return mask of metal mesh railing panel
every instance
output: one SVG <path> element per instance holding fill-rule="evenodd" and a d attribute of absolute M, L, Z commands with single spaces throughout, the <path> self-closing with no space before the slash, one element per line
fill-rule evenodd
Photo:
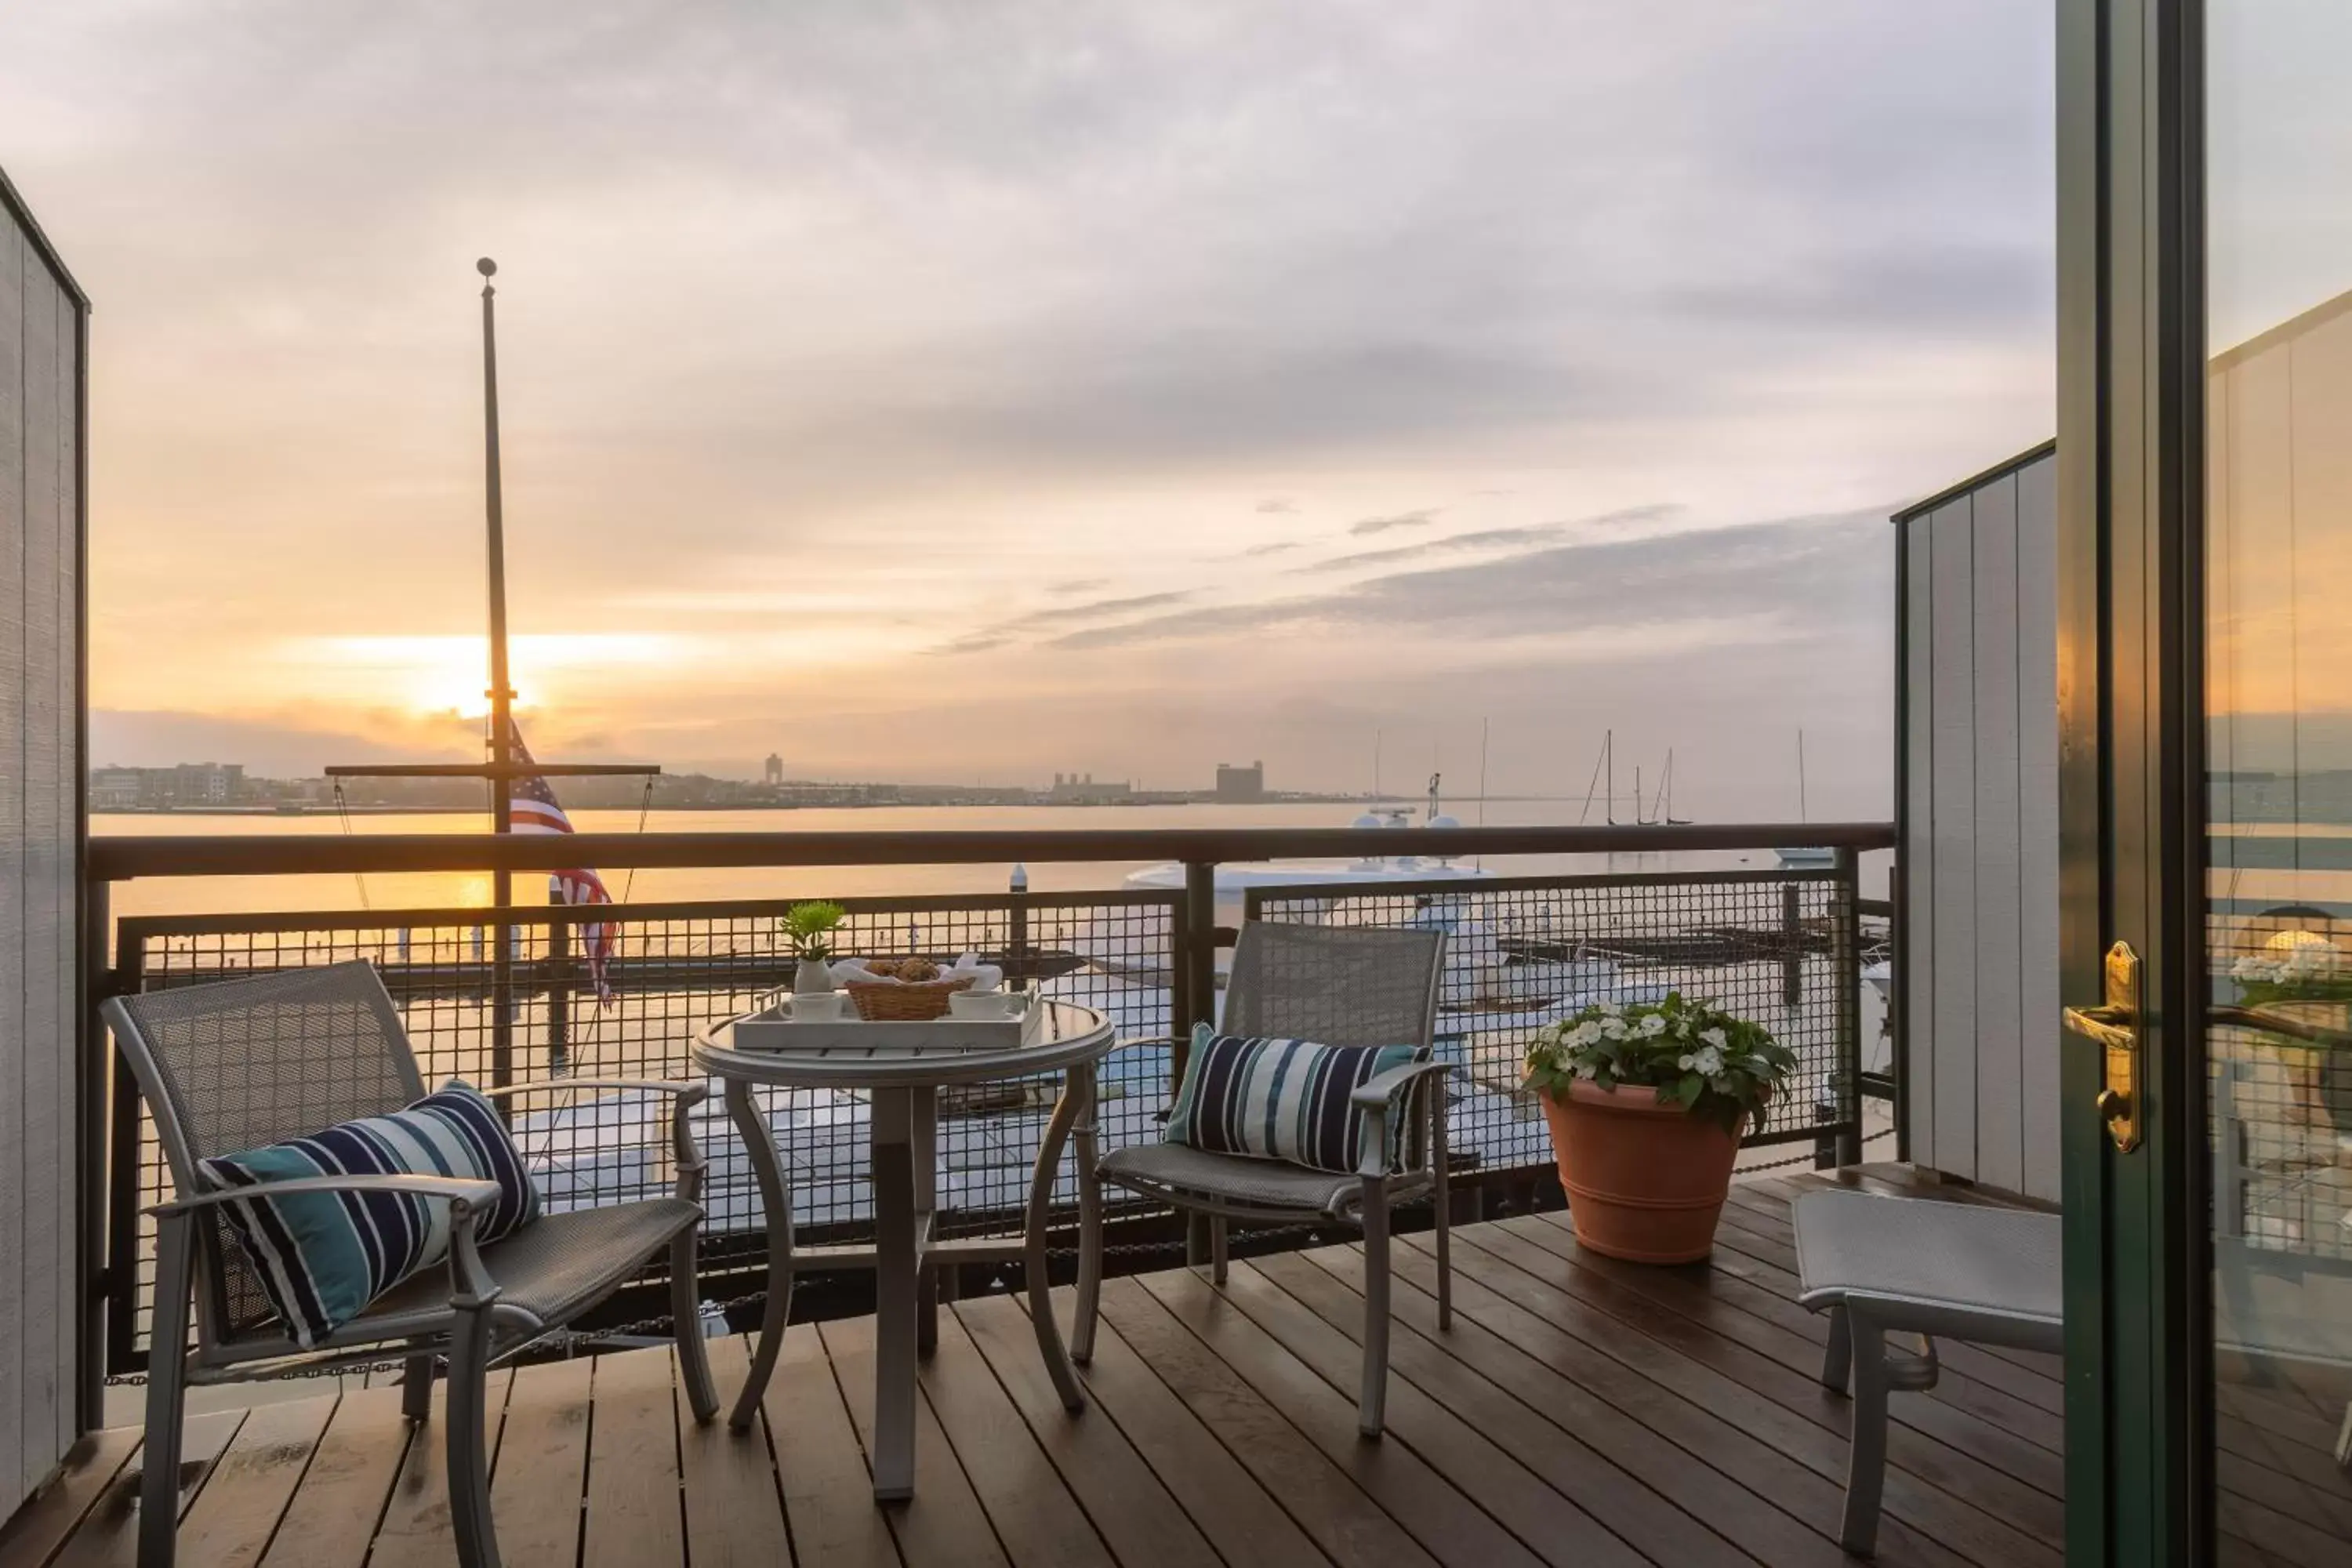
<path fill-rule="evenodd" d="M 364 959 L 375 964 L 400 1015 L 427 1087 L 456 1077 L 484 1085 L 603 1078 L 694 1079 L 688 1050 L 697 1030 L 748 1011 L 791 978 L 794 959 L 779 926 L 788 902 L 515 910 L 509 932 L 507 1027 L 498 1026 L 499 930 L 480 910 L 393 911 L 329 916 L 164 917 L 122 921 L 119 953 L 140 991 Z M 1125 1037 L 1165 1036 L 1171 1028 L 1177 898 L 1170 893 L 850 900 L 836 950 L 845 954 L 922 954 L 950 962 L 967 952 L 1006 965 L 1009 983 L 1106 1011 Z M 515 1102 L 514 1132 L 552 1209 L 629 1201 L 671 1191 L 670 1097 L 583 1090 L 528 1096 Z M 938 1176 L 943 1228 L 958 1234 L 1015 1234 L 1023 1221 L 1035 1155 L 1060 1079 L 1042 1076 L 942 1095 Z M 870 1232 L 864 1095 L 836 1090 L 762 1090 L 772 1138 L 793 1177 L 795 1226 L 812 1240 L 859 1240 Z M 693 1125 L 709 1163 L 704 1263 L 712 1271 L 764 1262 L 764 1217 L 737 1132 L 715 1093 L 695 1113 Z M 132 1282 L 134 1311 L 114 1345 L 117 1363 L 142 1353 L 152 1292 L 153 1225 L 134 1211 L 166 1198 L 173 1185 L 144 1107 L 140 1108 L 131 1177 L 131 1228 L 111 1245 Z M 1103 1146 L 1156 1137 L 1170 1066 L 1165 1050 L 1119 1051 L 1103 1068 Z M 617 937 L 601 1003 L 586 958 L 589 927 L 602 922 Z M 1075 1172 L 1066 1157 L 1056 1200 L 1076 1205 Z"/>
<path fill-rule="evenodd" d="M 1549 1164 L 1553 1157 L 1539 1105 L 1519 1084 L 1525 1050 L 1538 1029 L 1600 999 L 1650 1000 L 1677 989 L 1761 1023 L 1799 1056 L 1799 1071 L 1753 1144 L 1814 1139 L 1857 1131 L 1855 919 L 1852 879 L 1835 869 L 1454 880 L 1371 887 L 1330 885 L 1252 891 L 1250 917 L 1276 921 L 1444 929 L 1448 934 L 1437 1027 L 1438 1055 L 1454 1062 L 1449 1133 L 1454 1159 L 1486 1170 Z"/>

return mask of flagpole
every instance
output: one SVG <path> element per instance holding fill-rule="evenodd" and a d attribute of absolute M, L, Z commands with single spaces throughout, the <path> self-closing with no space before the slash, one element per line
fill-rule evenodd
<path fill-rule="evenodd" d="M 511 700 L 507 644 L 505 566 L 495 335 L 495 260 L 484 256 L 476 265 L 484 280 L 481 294 L 485 424 L 486 496 L 491 744 L 490 749 L 493 832 L 502 836 L 511 832 Z M 504 1087 L 512 1081 L 512 928 L 502 921 L 494 927 L 490 1078 L 494 1086 Z M 493 872 L 492 906 L 503 910 L 512 903 L 512 874 L 501 867 Z"/>
<path fill-rule="evenodd" d="M 496 770 L 491 780 L 493 831 L 503 836 L 511 830 L 511 782 L 505 771 L 510 763 L 512 727 L 507 637 L 505 564 L 495 330 L 495 260 L 486 257 L 477 261 L 478 270 L 485 279 L 481 292 L 486 456 L 490 729 L 490 759 Z M 511 902 L 511 874 L 502 869 L 494 873 L 493 902 L 500 907 Z"/>

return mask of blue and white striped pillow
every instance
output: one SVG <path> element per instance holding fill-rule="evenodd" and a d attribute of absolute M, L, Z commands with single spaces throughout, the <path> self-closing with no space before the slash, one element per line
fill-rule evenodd
<path fill-rule="evenodd" d="M 449 1243 L 449 1204 L 388 1193 L 309 1194 L 272 1199 L 266 1189 L 274 1181 L 329 1174 L 418 1174 L 494 1180 L 501 1195 L 476 1222 L 475 1237 L 485 1244 L 509 1235 L 540 1216 L 541 1196 L 494 1106 L 471 1086 L 455 1079 L 396 1113 L 347 1122 L 304 1138 L 197 1162 L 203 1178 L 214 1190 L 251 1189 L 251 1194 L 222 1205 L 273 1307 L 297 1345 L 313 1349 L 401 1279 L 446 1258 Z"/>
<path fill-rule="evenodd" d="M 1196 1026 L 1190 1058 L 1165 1129 L 1165 1141 L 1209 1152 L 1276 1159 L 1311 1169 L 1353 1174 L 1361 1161 L 1363 1116 L 1351 1103 L 1352 1091 L 1381 1072 L 1412 1062 L 1421 1054 L 1415 1046 L 1332 1047 L 1297 1039 L 1218 1036 L 1204 1023 Z"/>

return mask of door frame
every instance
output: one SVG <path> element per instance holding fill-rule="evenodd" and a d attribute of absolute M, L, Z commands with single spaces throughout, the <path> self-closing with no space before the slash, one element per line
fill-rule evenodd
<path fill-rule="evenodd" d="M 2142 957 L 2144 1143 L 2128 1154 L 2113 1150 L 2094 1103 L 2102 1086 L 2101 1052 L 2080 1038 L 2061 1046 L 2062 1176 L 2065 1221 L 2067 1558 L 2070 1563 L 2173 1564 L 2210 1560 L 2212 1548 L 2210 1268 L 2204 1051 L 2206 846 L 2203 578 L 2205 395 L 2203 0 L 2062 0 L 2058 8 L 2059 493 L 2062 988 L 2071 1005 L 2099 1000 L 2101 954 L 2120 939 Z"/>

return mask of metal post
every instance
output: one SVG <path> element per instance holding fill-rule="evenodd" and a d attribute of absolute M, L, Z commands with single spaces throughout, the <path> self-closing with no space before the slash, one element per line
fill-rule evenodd
<path fill-rule="evenodd" d="M 1785 1008 L 1794 1009 L 1801 1005 L 1803 948 L 1799 885 L 1792 880 L 1782 887 L 1782 1004 Z"/>
<path fill-rule="evenodd" d="M 136 1310 L 138 1300 L 139 1227 L 140 1109 L 137 1084 L 118 1052 L 113 1054 L 108 1156 L 107 1363 L 110 1372 L 121 1373 L 136 1370 Z M 144 963 L 143 943 L 136 934 L 125 931 L 117 946 L 111 985 L 125 994 L 138 990 Z"/>
<path fill-rule="evenodd" d="M 486 257 L 478 260 L 478 270 L 485 279 L 481 292 L 485 410 L 486 498 L 488 616 L 491 786 L 493 833 L 503 836 L 511 831 L 511 780 L 507 772 L 512 758 L 511 690 L 508 656 L 502 496 L 495 337 L 495 261 Z M 502 921 L 496 931 L 491 994 L 491 1078 L 494 1085 L 502 1087 L 512 1082 L 512 925 Z M 512 874 L 501 866 L 493 871 L 492 903 L 502 911 L 512 904 Z"/>
<path fill-rule="evenodd" d="M 1859 1164 L 1862 1159 L 1860 1013 L 1858 989 L 1861 982 L 1858 946 L 1858 851 L 1842 847 L 1836 852 L 1831 950 L 1832 969 L 1836 980 L 1834 996 L 1838 1065 L 1835 1090 L 1843 1128 L 1837 1140 L 1836 1157 L 1839 1166 Z"/>
<path fill-rule="evenodd" d="M 1029 879 L 1024 865 L 1016 863 L 1012 869 L 1008 888 L 1010 898 L 1010 927 L 1007 951 L 1008 989 L 1033 989 L 1035 983 L 1013 978 L 1026 963 L 1030 949 L 1030 914 L 1028 907 Z"/>
<path fill-rule="evenodd" d="M 1179 937 L 1178 993 L 1174 1018 L 1177 1043 L 1171 1054 L 1171 1093 L 1181 1082 L 1189 1059 L 1190 1037 L 1195 1024 L 1215 1020 L 1215 953 L 1214 863 L 1188 861 L 1185 866 L 1185 899 Z"/>
<path fill-rule="evenodd" d="M 78 1280 L 81 1322 L 77 1365 L 77 1431 L 89 1431 L 103 1426 L 107 1302 L 104 1267 L 107 1247 L 107 1142 L 111 1058 L 108 1033 L 96 1010 L 111 990 L 110 885 L 85 879 L 82 885 L 81 1016 L 78 1056 L 77 1175 L 80 1224 L 78 1249 Z"/>
<path fill-rule="evenodd" d="M 551 1069 L 560 1072 L 568 1065 L 569 1041 L 569 1007 L 573 984 L 570 922 L 558 919 L 550 921 L 546 967 L 547 1011 Z"/>

